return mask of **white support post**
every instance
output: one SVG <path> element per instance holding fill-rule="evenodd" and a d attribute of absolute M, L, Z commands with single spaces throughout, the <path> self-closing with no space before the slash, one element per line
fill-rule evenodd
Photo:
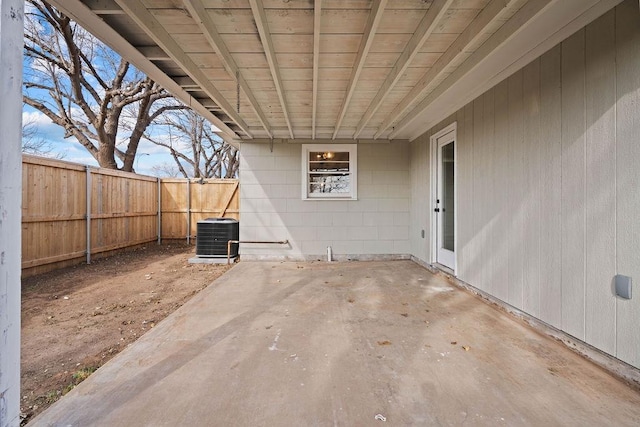
<path fill-rule="evenodd" d="M 0 427 L 17 427 L 20 423 L 20 376 L 21 278 L 21 217 L 22 169 L 21 146 L 22 102 L 22 72 L 23 26 L 23 0 L 0 0 L 0 80 L 0 97 L 2 104 L 0 111 L 0 278 Z"/>
<path fill-rule="evenodd" d="M 86 222 L 86 263 L 89 264 L 91 263 L 91 213 L 92 199 L 91 201 L 92 194 L 91 190 L 92 186 L 91 173 L 91 167 L 87 165 L 86 168 L 86 214 L 85 218 Z"/>

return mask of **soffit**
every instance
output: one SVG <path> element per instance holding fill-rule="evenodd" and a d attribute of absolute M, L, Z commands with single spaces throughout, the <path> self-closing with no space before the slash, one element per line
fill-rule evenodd
<path fill-rule="evenodd" d="M 509 74 L 618 3 L 617 0 L 242 0 L 54 0 L 54 4 L 184 101 L 209 118 L 226 140 L 375 140 L 413 139 Z"/>

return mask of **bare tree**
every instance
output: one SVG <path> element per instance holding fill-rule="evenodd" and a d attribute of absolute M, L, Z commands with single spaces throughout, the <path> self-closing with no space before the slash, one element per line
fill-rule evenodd
<path fill-rule="evenodd" d="M 155 176 L 161 177 L 172 178 L 177 178 L 182 174 L 176 165 L 169 162 L 163 162 L 163 163 L 155 165 L 151 168 Z"/>
<path fill-rule="evenodd" d="M 236 148 L 225 142 L 211 130 L 211 123 L 192 110 L 180 110 L 163 115 L 159 123 L 165 125 L 166 133 L 160 136 L 153 136 L 145 134 L 146 139 L 160 146 L 167 148 L 172 156 L 182 176 L 198 178 L 233 178 L 237 177 L 239 166 L 239 157 Z"/>
<path fill-rule="evenodd" d="M 22 130 L 22 153 L 45 157 L 60 159 L 64 158 L 64 153 L 53 153 L 54 148 L 50 142 L 38 135 L 37 130 L 37 124 L 33 121 L 27 121 L 23 123 Z"/>
<path fill-rule="evenodd" d="M 157 118 L 167 111 L 185 108 L 155 82 L 141 73 L 69 18 L 42 0 L 27 0 L 25 19 L 25 57 L 29 64 L 24 75 L 25 83 L 24 102 L 45 114 L 56 124 L 65 129 L 65 137 L 75 137 L 98 162 L 101 167 L 132 171 L 138 145 L 147 127 Z M 118 134 L 124 129 L 128 129 L 126 137 Z M 132 122 L 125 127 L 124 120 Z"/>

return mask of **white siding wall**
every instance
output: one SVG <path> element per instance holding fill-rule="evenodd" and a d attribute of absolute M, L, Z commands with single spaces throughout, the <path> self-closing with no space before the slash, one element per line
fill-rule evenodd
<path fill-rule="evenodd" d="M 325 258 L 327 246 L 331 246 L 337 259 L 352 258 L 364 258 L 381 255 L 406 256 L 410 254 L 409 236 L 410 206 L 409 143 L 381 144 L 358 144 L 358 200 L 331 201 L 327 200 L 302 200 L 302 171 L 301 146 L 297 144 L 275 144 L 271 153 L 268 144 L 243 143 L 241 147 L 240 226 L 240 240 L 281 240 L 288 239 L 291 243 L 290 247 L 271 245 L 241 245 L 241 252 L 244 259 L 266 259 L 273 258 L 302 259 Z"/>
<path fill-rule="evenodd" d="M 432 205 L 429 200 L 429 136 L 456 120 L 458 124 L 458 277 L 508 303 L 636 367 L 640 367 L 640 165 L 640 14 L 637 1 L 628 0 L 487 92 L 411 144 L 412 221 L 411 236 L 412 254 L 430 262 L 429 239 L 419 239 L 420 229 L 428 230 Z M 613 276 L 618 273 L 631 276 L 635 282 L 634 297 L 631 301 L 616 298 L 612 292 Z"/>

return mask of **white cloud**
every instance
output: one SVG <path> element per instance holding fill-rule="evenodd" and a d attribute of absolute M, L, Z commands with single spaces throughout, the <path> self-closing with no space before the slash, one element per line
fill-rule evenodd
<path fill-rule="evenodd" d="M 138 154 L 144 153 L 151 154 L 166 154 L 170 152 L 164 147 L 154 144 L 145 140 L 142 140 L 139 145 L 137 150 Z"/>
<path fill-rule="evenodd" d="M 53 123 L 47 116 L 39 111 L 23 111 L 22 115 L 22 119 L 23 125 L 26 124 L 33 123 L 34 126 L 43 126 L 52 125 Z"/>

